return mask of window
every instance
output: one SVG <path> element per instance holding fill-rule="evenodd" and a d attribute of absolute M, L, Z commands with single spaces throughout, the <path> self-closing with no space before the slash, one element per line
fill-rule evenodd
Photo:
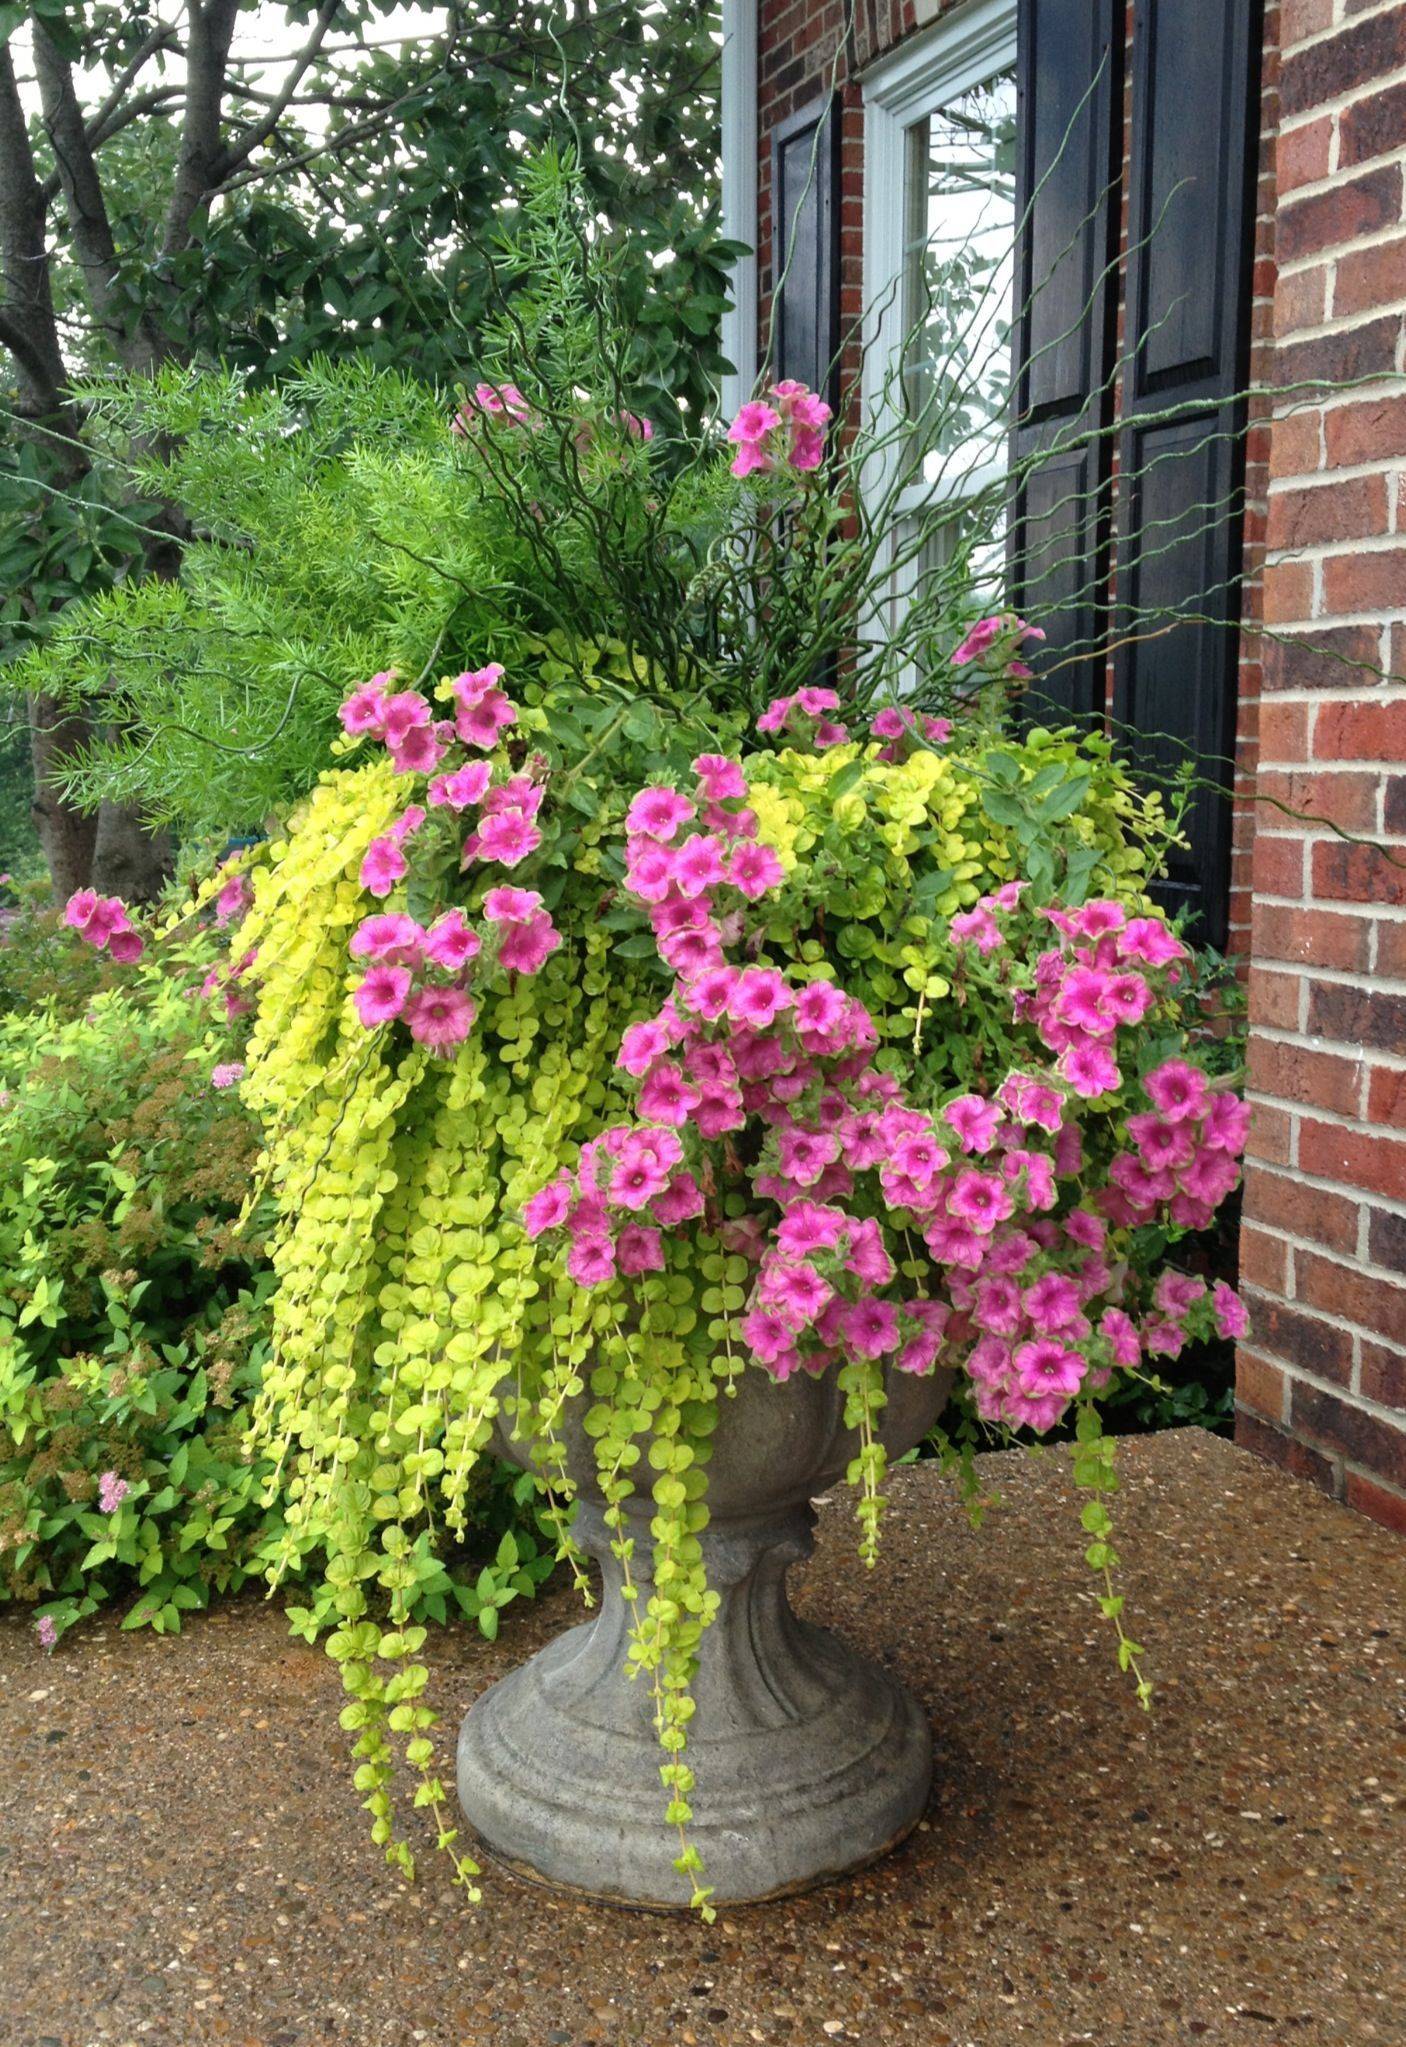
<path fill-rule="evenodd" d="M 1010 423 L 1011 318 L 1016 217 L 1016 0 L 972 0 L 928 36 L 876 67 L 865 77 L 865 414 L 875 427 L 876 447 L 865 482 L 870 504 L 888 507 L 889 611 L 870 628 L 878 641 L 898 633 L 918 591 L 996 600 L 1004 570 L 1006 449 Z"/>

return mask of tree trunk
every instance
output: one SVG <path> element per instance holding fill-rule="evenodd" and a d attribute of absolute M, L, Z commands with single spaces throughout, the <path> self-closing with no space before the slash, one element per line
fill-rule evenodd
<path fill-rule="evenodd" d="M 70 712 L 50 697 L 38 696 L 30 701 L 31 748 L 34 774 L 33 820 L 51 879 L 55 900 L 61 903 L 75 890 L 89 885 L 98 830 L 98 818 L 78 812 L 61 800 L 56 787 L 57 772 L 64 760 L 91 737 L 91 726 L 82 714 Z"/>
<path fill-rule="evenodd" d="M 154 900 L 174 869 L 174 850 L 169 832 L 148 830 L 133 807 L 104 802 L 98 813 L 91 871 L 91 885 L 103 893 L 117 894 L 130 903 Z"/>

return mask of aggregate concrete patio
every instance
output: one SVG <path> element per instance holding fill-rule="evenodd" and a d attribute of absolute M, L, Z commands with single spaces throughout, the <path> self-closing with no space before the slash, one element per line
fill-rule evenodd
<path fill-rule="evenodd" d="M 1406 1849 L 1399 1806 L 1406 1777 L 1406 1544 L 1224 1442 L 1186 1431 L 1125 1444 L 1119 1519 L 1131 1621 L 1159 1687 L 1153 1716 L 1138 1712 L 1089 1594 L 1075 1499 L 1063 1454 L 983 1460 L 1004 1505 L 974 1534 L 931 1465 L 895 1475 L 884 1560 L 872 1576 L 855 1562 L 844 1500 L 831 1504 L 796 1604 L 891 1662 L 933 1715 L 939 1777 L 924 1826 L 896 1855 L 852 1880 L 783 1904 L 726 1911 L 713 1927 L 560 1900 L 490 1870 L 480 1908 L 467 1911 L 433 1864 L 409 1893 L 378 1866 L 349 1786 L 337 1674 L 322 1651 L 291 1641 L 276 1607 L 240 1599 L 167 1641 L 106 1626 L 46 1657 L 21 1619 L 0 1623 L 0 2041 L 7 2047 L 120 2047 L 136 2042 L 243 2047 L 825 2047 L 832 2041 L 922 2047 L 1141 2047 L 1164 2042 L 1397 2047 L 1406 2039 Z M 574 1617 L 565 1588 L 520 1614 L 491 1648 L 462 1630 L 430 1644 L 446 1742 L 475 1692 Z"/>

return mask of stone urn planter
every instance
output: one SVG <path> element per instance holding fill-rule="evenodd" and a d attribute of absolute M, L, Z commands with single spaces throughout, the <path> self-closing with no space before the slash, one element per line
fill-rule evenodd
<path fill-rule="evenodd" d="M 809 1886 L 875 1859 L 907 1835 L 923 1813 L 931 1777 L 931 1740 L 924 1714 L 894 1678 L 828 1631 L 798 1619 L 787 1600 L 786 1572 L 813 1549 L 811 1498 L 842 1477 L 858 1443 L 843 1425 L 844 1400 L 832 1374 L 774 1382 L 760 1369 L 747 1369 L 733 1399 L 721 1398 L 709 1470 L 710 1522 L 702 1537 L 708 1579 L 721 1604 L 701 1643 L 687 1758 L 696 1775 L 691 1829 L 717 1904 L 761 1899 Z M 658 1910 L 683 1906 L 688 1884 L 672 1866 L 678 1838 L 665 1819 L 648 1682 L 626 1676 L 625 1654 L 630 1618 L 602 1514 L 589 1441 L 580 1426 L 584 1400 L 568 1425 L 568 1467 L 581 1492 L 575 1535 L 600 1565 L 604 1590 L 599 1610 L 492 1687 L 465 1716 L 458 1747 L 458 1790 L 465 1813 L 492 1853 L 524 1875 L 614 1901 Z M 946 1399 L 951 1373 L 916 1378 L 891 1370 L 881 1434 L 891 1457 L 916 1445 L 933 1425 Z M 650 1502 L 630 1501 L 636 1580 L 647 1593 Z M 525 1446 L 504 1439 L 499 1446 L 514 1462 L 526 1462 Z"/>

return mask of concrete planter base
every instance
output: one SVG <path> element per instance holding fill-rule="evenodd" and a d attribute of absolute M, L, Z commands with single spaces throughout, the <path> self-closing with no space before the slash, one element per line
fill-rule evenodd
<path fill-rule="evenodd" d="M 831 1379 L 798 1378 L 778 1387 L 759 1370 L 748 1370 L 734 1399 L 723 1401 L 709 1471 L 710 1522 L 702 1537 L 710 1586 L 720 1594 L 719 1612 L 702 1640 L 687 1758 L 697 1777 L 690 1831 L 719 1904 L 754 1900 L 801 1889 L 873 1859 L 906 1835 L 923 1812 L 931 1776 L 931 1742 L 925 1718 L 898 1682 L 827 1631 L 798 1620 L 787 1601 L 786 1571 L 812 1548 L 810 1497 L 841 1475 L 856 1446 L 842 1426 L 843 1400 Z M 604 1592 L 597 1617 L 558 1639 L 484 1695 L 467 1714 L 458 1745 L 458 1787 L 466 1815 L 494 1854 L 529 1876 L 619 1902 L 660 1910 L 686 1905 L 689 1884 L 673 1867 L 678 1837 L 663 1821 L 664 1800 L 648 1682 L 625 1675 L 630 1612 L 592 1482 L 591 1452 L 577 1417 L 568 1457 L 581 1491 L 576 1536 L 600 1565 Z M 946 1401 L 947 1377 L 914 1380 L 892 1373 L 883 1437 L 895 1456 L 921 1439 Z M 647 1597 L 648 1511 L 635 1515 L 634 1577 Z"/>

